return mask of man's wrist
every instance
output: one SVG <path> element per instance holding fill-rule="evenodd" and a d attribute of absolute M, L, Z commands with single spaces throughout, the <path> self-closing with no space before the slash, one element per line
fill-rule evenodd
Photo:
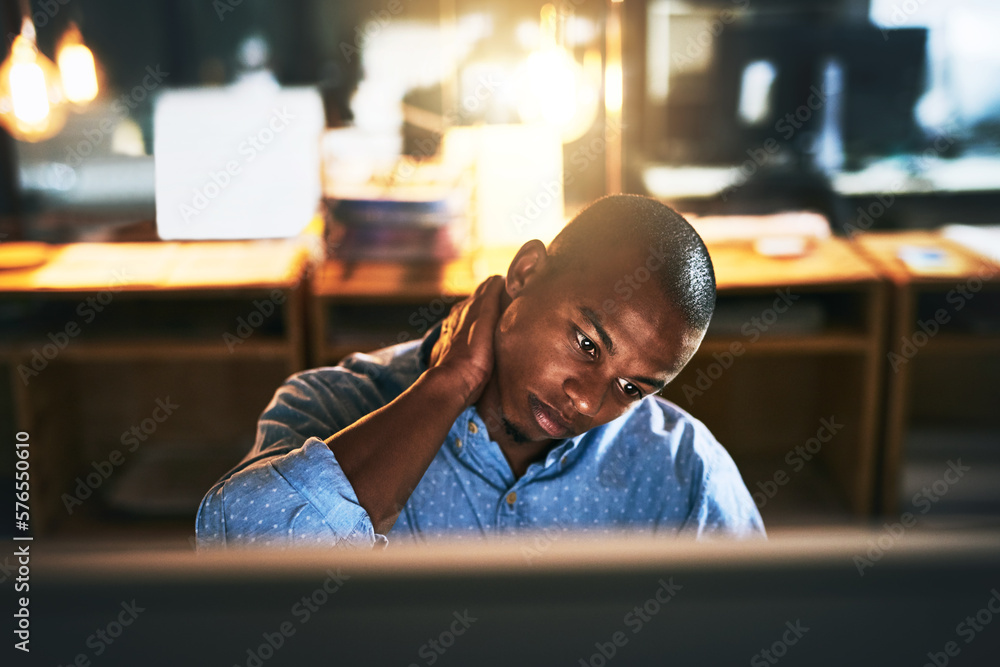
<path fill-rule="evenodd" d="M 452 367 L 443 365 L 431 367 L 420 376 L 418 383 L 422 391 L 439 406 L 453 408 L 456 414 L 472 403 L 475 387 L 470 387 L 468 381 L 461 371 Z"/>

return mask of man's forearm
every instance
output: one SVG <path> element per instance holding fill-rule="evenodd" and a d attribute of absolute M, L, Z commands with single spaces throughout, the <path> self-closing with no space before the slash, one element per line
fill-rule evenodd
<path fill-rule="evenodd" d="M 455 421 L 465 408 L 469 397 L 463 383 L 452 373 L 440 368 L 432 368 L 392 402 L 371 413 L 349 427 L 329 437 L 326 441 L 351 484 L 361 505 L 367 512 L 377 533 L 384 534 L 393 526 L 400 512 L 432 461 Z"/>

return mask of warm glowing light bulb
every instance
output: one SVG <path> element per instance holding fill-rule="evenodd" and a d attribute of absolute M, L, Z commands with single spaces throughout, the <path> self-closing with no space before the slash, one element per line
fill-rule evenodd
<path fill-rule="evenodd" d="M 588 74 L 588 63 L 593 70 L 593 64 L 586 62 L 583 67 L 557 42 L 557 13 L 554 5 L 548 4 L 542 7 L 540 25 L 540 48 L 529 55 L 519 67 L 516 76 L 518 95 L 518 113 L 524 122 L 541 122 L 556 128 L 564 143 L 572 141 L 583 135 L 596 118 L 599 81 L 593 81 L 592 72 Z"/>
<path fill-rule="evenodd" d="M 98 91 L 98 85 L 95 61 L 92 53 L 88 47 L 84 45 L 80 31 L 72 22 L 60 41 L 57 50 L 57 62 L 59 67 L 62 83 L 67 99 L 73 104 L 85 104 L 96 98 Z"/>
<path fill-rule="evenodd" d="M 46 90 L 45 74 L 42 69 L 33 58 L 15 57 L 9 73 L 9 83 L 11 92 L 13 111 L 17 119 L 25 123 L 34 124 L 44 121 L 49 114 L 50 107 Z M 21 45 L 14 48 L 19 51 L 24 50 Z"/>
<path fill-rule="evenodd" d="M 32 142 L 48 139 L 62 129 L 66 119 L 63 94 L 58 73 L 53 63 L 39 52 L 35 43 L 35 31 L 30 19 L 25 18 L 21 33 L 13 39 L 10 54 L 0 67 L 0 121 L 15 139 Z"/>

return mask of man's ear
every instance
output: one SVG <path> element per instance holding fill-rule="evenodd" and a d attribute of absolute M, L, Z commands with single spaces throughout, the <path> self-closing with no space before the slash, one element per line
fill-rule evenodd
<path fill-rule="evenodd" d="M 506 278 L 506 294 L 510 299 L 514 299 L 523 291 L 527 284 L 536 278 L 543 270 L 548 260 L 546 246 L 539 240 L 535 239 L 527 242 L 520 248 L 509 266 Z"/>

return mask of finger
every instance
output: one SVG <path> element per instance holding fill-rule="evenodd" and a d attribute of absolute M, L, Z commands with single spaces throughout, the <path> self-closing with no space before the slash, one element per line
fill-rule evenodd
<path fill-rule="evenodd" d="M 504 278 L 499 275 L 492 275 L 481 282 L 474 291 L 472 296 L 469 298 L 476 298 L 503 288 Z"/>
<path fill-rule="evenodd" d="M 484 309 L 499 309 L 499 295 L 503 291 L 505 284 L 505 280 L 500 275 L 495 275 L 485 280 L 478 286 L 473 295 L 469 298 L 469 302 L 464 310 L 468 311 L 475 308 L 478 313 Z"/>

